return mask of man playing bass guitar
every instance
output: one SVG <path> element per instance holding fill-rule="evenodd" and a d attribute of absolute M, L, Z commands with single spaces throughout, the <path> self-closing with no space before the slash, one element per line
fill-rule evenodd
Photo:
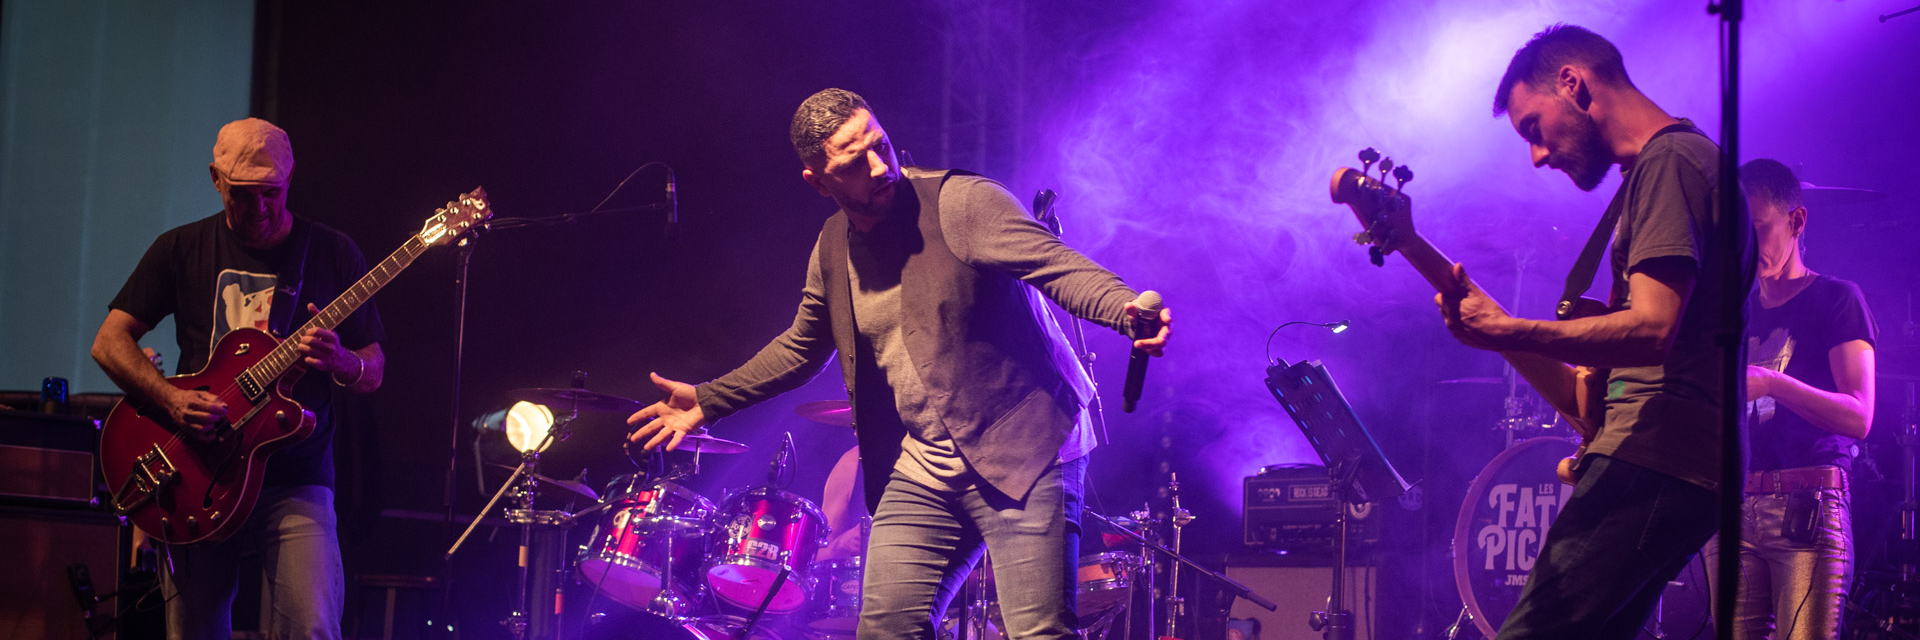
<path fill-rule="evenodd" d="M 1547 322 L 1513 317 L 1483 292 L 1457 263 L 1438 283 L 1437 301 L 1447 329 L 1464 345 L 1503 353 L 1562 412 L 1577 415 L 1574 365 L 1608 370 L 1596 418 L 1600 430 L 1585 447 L 1576 488 L 1553 523 L 1518 602 L 1502 625 L 1497 638 L 1628 639 L 1637 635 L 1666 585 L 1715 531 L 1723 389 L 1718 368 L 1722 353 L 1712 340 L 1723 299 L 1744 299 L 1747 290 L 1723 291 L 1721 270 L 1738 263 L 1751 284 L 1751 240 L 1745 207 L 1724 212 L 1719 205 L 1720 148 L 1687 121 L 1670 116 L 1632 84 L 1617 48 L 1600 36 L 1577 26 L 1555 25 L 1538 34 L 1514 55 L 1495 93 L 1494 114 L 1505 114 L 1530 148 L 1533 164 L 1563 171 L 1585 192 L 1597 188 L 1614 164 L 1621 167 L 1622 182 L 1584 258 L 1587 282 L 1580 282 L 1581 264 L 1569 280 L 1570 300 L 1590 285 L 1606 235 L 1611 234 L 1610 290 L 1604 314 Z M 1404 215 L 1395 228 L 1374 228 L 1369 235 L 1385 250 L 1426 247 Z M 1743 232 L 1737 263 L 1714 242 L 1731 226 Z"/>

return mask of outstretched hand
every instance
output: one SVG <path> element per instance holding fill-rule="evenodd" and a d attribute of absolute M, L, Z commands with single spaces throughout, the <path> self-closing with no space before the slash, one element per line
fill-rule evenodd
<path fill-rule="evenodd" d="M 664 443 L 666 451 L 675 451 L 685 436 L 703 432 L 708 420 L 699 406 L 694 386 L 662 377 L 655 373 L 650 373 L 650 378 L 657 387 L 668 394 L 667 398 L 638 410 L 627 419 L 627 424 L 639 426 L 628 437 L 628 445 L 641 444 L 644 451 L 652 451 Z"/>

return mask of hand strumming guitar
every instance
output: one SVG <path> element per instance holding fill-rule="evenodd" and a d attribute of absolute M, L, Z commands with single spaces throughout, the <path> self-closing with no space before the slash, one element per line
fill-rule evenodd
<path fill-rule="evenodd" d="M 655 373 L 650 373 L 650 378 L 659 389 L 668 393 L 668 397 L 633 413 L 626 422 L 640 426 L 628 436 L 628 444 L 642 444 L 644 450 L 651 451 L 664 444 L 667 451 L 675 451 L 685 436 L 704 432 L 707 419 L 699 405 L 694 386 L 664 378 Z"/>

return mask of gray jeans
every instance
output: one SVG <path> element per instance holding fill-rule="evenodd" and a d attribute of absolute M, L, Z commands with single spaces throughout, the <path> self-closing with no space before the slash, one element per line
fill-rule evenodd
<path fill-rule="evenodd" d="M 984 549 L 990 550 L 998 600 L 1008 636 L 1015 640 L 1076 637 L 1073 611 L 1086 458 L 1055 465 L 1041 476 L 1025 500 L 1017 501 L 977 482 L 974 489 L 951 492 L 933 490 L 894 473 L 874 515 L 863 586 L 863 600 L 857 635 L 861 640 L 933 639 L 940 619 Z"/>
<path fill-rule="evenodd" d="M 246 552 L 260 552 L 268 591 L 261 596 L 271 607 L 264 621 L 268 639 L 304 638 L 339 640 L 344 582 L 331 489 L 318 485 L 264 488 L 254 512 L 234 536 L 218 544 L 170 548 L 171 571 L 166 572 L 167 632 L 168 640 L 224 640 L 232 636 L 232 604 L 236 591 L 240 559 Z"/>
<path fill-rule="evenodd" d="M 1757 494 L 1745 496 L 1740 554 L 1742 576 L 1736 604 L 1733 637 L 1742 640 L 1805 640 L 1837 638 L 1850 583 L 1852 548 L 1849 499 L 1846 490 L 1822 489 L 1819 493 L 1811 541 L 1793 541 L 1781 536 L 1790 494 Z M 1716 575 L 1718 538 L 1704 547 L 1710 575 Z"/>

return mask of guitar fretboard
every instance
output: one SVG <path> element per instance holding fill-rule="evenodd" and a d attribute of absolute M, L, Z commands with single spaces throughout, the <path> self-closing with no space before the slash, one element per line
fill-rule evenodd
<path fill-rule="evenodd" d="M 417 235 L 411 237 L 402 245 L 312 318 L 280 343 L 268 356 L 245 371 L 243 375 L 250 376 L 260 389 L 269 388 L 273 382 L 301 361 L 296 338 L 309 328 L 332 329 L 349 316 L 407 267 L 430 246 Z"/>

